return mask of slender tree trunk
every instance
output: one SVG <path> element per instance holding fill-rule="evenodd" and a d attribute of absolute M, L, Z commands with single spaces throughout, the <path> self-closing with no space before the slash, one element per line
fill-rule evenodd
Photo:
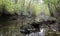
<path fill-rule="evenodd" d="M 54 17 L 54 16 L 53 12 L 51 8 L 51 4 L 49 3 L 48 2 L 48 7 L 50 12 L 50 16 Z"/>

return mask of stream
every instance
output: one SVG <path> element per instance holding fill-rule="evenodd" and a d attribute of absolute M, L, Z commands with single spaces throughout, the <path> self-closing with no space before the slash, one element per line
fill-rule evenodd
<path fill-rule="evenodd" d="M 45 29 L 40 29 L 40 32 L 35 32 L 28 34 L 25 35 L 27 36 L 45 36 Z"/>

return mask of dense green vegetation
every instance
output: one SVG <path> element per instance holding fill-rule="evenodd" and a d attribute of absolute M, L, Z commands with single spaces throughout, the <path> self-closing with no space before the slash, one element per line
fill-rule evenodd
<path fill-rule="evenodd" d="M 4 12 L 9 12 L 10 14 L 14 14 L 16 12 L 18 14 L 22 12 L 24 12 L 25 15 L 28 15 L 30 11 L 30 15 L 31 13 L 35 13 L 35 15 L 38 15 L 43 12 L 45 14 L 49 16 L 53 13 L 52 17 L 54 14 L 54 17 L 57 17 L 58 16 L 60 11 L 59 10 L 60 6 L 59 8 L 60 4 L 60 0 L 16 0 L 18 1 L 14 0 L 1 0 L 0 3 L 0 12 L 3 12 L 3 7 L 6 11 Z"/>
<path fill-rule="evenodd" d="M 30 1 L 32 0 L 16 0 L 18 1 L 12 0 L 1 0 L 3 2 L 0 3 L 3 7 L 4 4 L 6 10 L 11 13 L 18 12 L 16 13 L 24 11 L 25 12 L 31 11 L 29 12 L 35 12 L 36 14 L 41 12 L 48 12 L 45 14 L 49 14 L 49 11 L 47 5 L 43 3 L 39 2 L 35 0 Z M 43 8 L 43 9 L 42 10 L 42 8 Z M 48 11 L 46 11 L 46 10 L 47 10 Z"/>
<path fill-rule="evenodd" d="M 46 4 L 47 2 L 48 6 L 48 7 L 51 13 L 52 12 L 54 14 L 54 18 L 55 16 L 59 21 L 60 17 L 59 18 L 60 10 L 60 0 L 44 0 Z"/>

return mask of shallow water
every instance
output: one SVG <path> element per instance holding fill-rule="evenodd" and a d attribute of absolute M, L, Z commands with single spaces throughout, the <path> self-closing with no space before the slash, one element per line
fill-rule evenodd
<path fill-rule="evenodd" d="M 34 33 L 35 32 L 28 34 L 25 35 L 27 36 L 45 36 L 45 29 L 41 29 L 40 32 L 36 32 Z"/>

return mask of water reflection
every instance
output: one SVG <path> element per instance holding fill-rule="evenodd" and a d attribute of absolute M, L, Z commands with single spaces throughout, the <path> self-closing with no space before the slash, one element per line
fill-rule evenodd
<path fill-rule="evenodd" d="M 0 36 L 4 36 L 1 34 L 0 32 Z"/>
<path fill-rule="evenodd" d="M 28 34 L 25 35 L 27 36 L 45 36 L 45 30 L 47 29 L 41 28 L 40 27 L 40 32 L 35 32 Z"/>
<path fill-rule="evenodd" d="M 39 36 L 45 36 L 45 29 L 42 28 L 39 33 Z"/>

